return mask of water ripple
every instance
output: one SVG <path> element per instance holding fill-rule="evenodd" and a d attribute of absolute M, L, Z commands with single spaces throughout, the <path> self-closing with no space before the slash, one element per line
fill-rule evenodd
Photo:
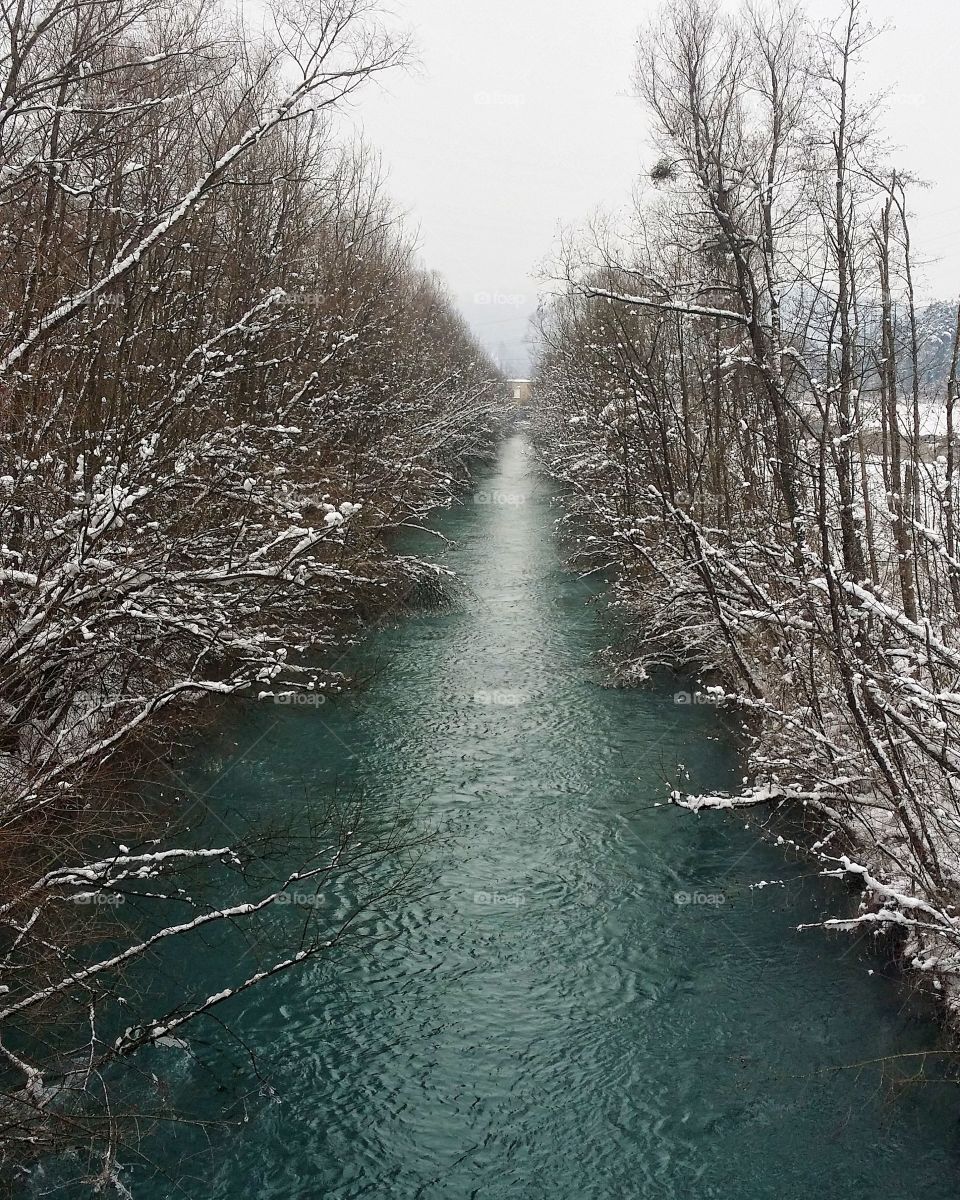
<path fill-rule="evenodd" d="M 848 945 L 794 930 L 823 901 L 816 889 L 752 893 L 750 881 L 789 875 L 793 869 L 737 821 L 651 810 L 680 764 L 705 786 L 733 785 L 736 759 L 715 737 L 711 713 L 671 705 L 669 691 L 629 692 L 603 687 L 594 656 L 602 637 L 596 609 L 584 604 L 597 590 L 562 571 L 551 534 L 552 510 L 519 439 L 507 443 L 489 493 L 512 497 L 510 505 L 465 506 L 443 518 L 444 532 L 459 543 L 450 560 L 467 584 L 457 605 L 386 630 L 364 650 L 375 677 L 367 693 L 317 717 L 290 712 L 262 747 L 262 757 L 231 769 L 231 797 L 255 809 L 282 803 L 298 778 L 326 788 L 343 775 L 375 805 L 419 804 L 423 819 L 449 835 L 430 863 L 429 894 L 367 917 L 362 943 L 246 997 L 239 1023 L 278 1099 L 255 1109 L 241 1136 L 224 1135 L 196 1165 L 198 1187 L 209 1200 L 376 1197 L 497 1200 L 638 1197 L 654 1200 L 954 1196 L 958 1146 L 956 1113 L 947 1088 L 905 1091 L 888 1101 L 878 1073 L 820 1070 L 933 1041 L 931 1028 L 904 1015 L 895 987 Z M 143 1175 L 136 1196 L 164 1195 Z"/>

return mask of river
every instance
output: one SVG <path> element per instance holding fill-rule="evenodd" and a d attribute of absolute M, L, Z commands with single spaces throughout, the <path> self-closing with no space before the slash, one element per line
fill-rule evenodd
<path fill-rule="evenodd" d="M 960 1172 L 959 1104 L 954 1084 L 909 1085 L 917 1059 L 861 1068 L 857 1063 L 936 1046 L 935 1027 L 911 1012 L 901 982 L 859 943 L 796 927 L 845 901 L 762 837 L 755 818 L 690 815 L 658 804 L 680 768 L 693 788 L 736 787 L 738 758 L 714 711 L 675 702 L 674 683 L 637 691 L 610 688 L 595 657 L 604 642 L 603 585 L 565 570 L 553 533 L 556 512 L 522 435 L 505 440 L 496 466 L 468 500 L 434 521 L 447 542 L 427 544 L 461 580 L 453 605 L 386 623 L 366 640 L 359 659 L 372 675 L 365 689 L 321 710 L 254 708 L 196 752 L 183 772 L 231 827 L 300 799 L 351 788 L 373 806 L 418 805 L 422 819 L 446 835 L 421 863 L 429 893 L 383 904 L 361 940 L 232 1002 L 229 1019 L 256 1048 L 262 1085 L 246 1103 L 247 1121 L 204 1138 L 174 1124 L 153 1129 L 146 1142 L 164 1175 L 131 1158 L 123 1179 L 136 1200 L 183 1194 L 215 1200 L 375 1197 L 502 1200 L 637 1197 L 661 1200 L 954 1197 Z M 211 1087 L 211 1074 L 173 1045 L 155 1053 L 174 1099 L 194 1100 Z M 168 968 L 189 978 L 204 964 L 182 953 Z"/>

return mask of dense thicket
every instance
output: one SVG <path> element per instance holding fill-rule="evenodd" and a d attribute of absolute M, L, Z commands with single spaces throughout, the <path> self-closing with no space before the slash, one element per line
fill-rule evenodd
<path fill-rule="evenodd" d="M 144 947 L 131 933 L 101 959 L 71 939 L 67 901 L 115 897 L 188 864 L 242 865 L 236 847 L 178 849 L 163 842 L 89 856 L 92 837 L 118 821 L 109 766 L 166 713 L 205 693 L 241 693 L 266 700 L 336 688 L 338 676 L 322 665 L 354 612 L 388 605 L 429 568 L 390 554 L 384 536 L 452 497 L 473 456 L 488 447 L 499 380 L 436 280 L 422 270 L 383 192 L 376 162 L 363 148 L 343 147 L 332 119 L 342 101 L 367 79 L 404 58 L 365 0 L 317 0 L 270 13 L 261 32 L 230 28 L 229 13 L 187 0 L 1 0 L 0 45 L 0 910 L 5 971 L 0 1007 L 0 1052 L 6 1063 L 4 1139 L 33 1147 L 52 1138 L 67 1090 L 88 1093 L 103 1064 L 163 1035 L 248 982 L 241 969 L 210 984 L 211 999 L 183 996 L 174 1023 L 161 1012 L 118 1041 L 100 1039 L 100 1002 Z M 345 827 L 306 854 L 303 870 L 315 885 L 364 856 Z M 271 903 L 272 891 L 223 907 L 213 895 L 150 936 L 177 937 L 182 926 L 240 918 Z M 41 1018 L 68 1029 L 78 1011 L 87 1026 L 79 1041 L 37 1042 Z M 300 930 L 297 959 L 322 948 L 330 933 Z"/>
<path fill-rule="evenodd" d="M 543 445 L 553 471 L 569 485 L 570 521 L 585 556 L 617 568 L 616 598 L 632 614 L 636 637 L 624 669 L 636 679 L 658 666 L 696 668 L 751 728 L 752 788 L 735 797 L 673 797 L 693 808 L 777 802 L 814 815 L 824 871 L 854 878 L 865 890 L 860 911 L 837 926 L 906 932 L 908 958 L 942 986 L 960 967 L 960 672 L 956 430 L 958 339 L 955 305 L 918 311 L 908 176 L 892 166 L 874 124 L 880 105 L 857 90 L 857 64 L 873 36 L 854 0 L 834 25 L 821 29 L 785 6 L 751 7 L 729 20 L 699 0 L 677 0 L 641 35 L 637 81 L 660 146 L 649 189 L 631 229 L 571 248 L 567 262 L 568 285 L 545 318 L 539 380 Z"/>

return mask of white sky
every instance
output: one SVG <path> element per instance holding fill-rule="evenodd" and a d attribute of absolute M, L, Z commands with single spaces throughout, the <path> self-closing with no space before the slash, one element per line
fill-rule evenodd
<path fill-rule="evenodd" d="M 628 204 L 634 183 L 651 161 L 642 105 L 630 95 L 636 31 L 656 0 L 389 0 L 399 23 L 413 31 L 419 63 L 413 71 L 388 77 L 364 92 L 353 116 L 388 167 L 391 192 L 417 230 L 424 263 L 443 274 L 467 318 L 510 374 L 526 374 L 529 365 L 524 342 L 529 315 L 536 307 L 538 281 L 556 245 L 560 227 L 581 224 L 600 208 L 613 212 Z M 893 87 L 886 125 L 900 164 L 934 184 L 916 198 L 915 247 L 924 261 L 923 294 L 947 298 L 960 292 L 960 166 L 958 162 L 956 53 L 960 44 L 960 0 L 864 0 L 864 13 L 875 23 L 895 26 L 871 47 L 867 84 L 872 91 Z M 808 0 L 808 10 L 817 17 L 838 13 L 840 0 Z"/>

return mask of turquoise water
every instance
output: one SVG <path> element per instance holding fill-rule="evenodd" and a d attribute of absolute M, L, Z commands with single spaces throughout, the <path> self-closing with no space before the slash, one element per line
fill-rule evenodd
<path fill-rule="evenodd" d="M 891 1198 L 955 1196 L 960 1169 L 960 1104 L 953 1084 L 907 1085 L 917 1060 L 857 1068 L 864 1060 L 936 1046 L 936 1032 L 905 1009 L 902 987 L 856 944 L 795 928 L 844 900 L 759 838 L 759 827 L 728 816 L 696 817 L 657 805 L 681 763 L 693 787 L 733 787 L 738 763 L 710 710 L 674 704 L 671 690 L 630 691 L 607 688 L 595 657 L 604 640 L 598 583 L 580 580 L 560 566 L 547 485 L 538 479 L 522 436 L 505 441 L 495 470 L 479 483 L 475 497 L 435 521 L 445 538 L 429 551 L 459 573 L 461 590 L 453 606 L 388 623 L 365 641 L 360 662 L 370 678 L 361 692 L 319 710 L 250 708 L 183 767 L 187 784 L 217 813 L 203 824 L 205 841 L 287 814 L 322 810 L 333 796 L 360 799 L 375 821 L 416 808 L 418 826 L 442 832 L 411 867 L 404 896 L 386 898 L 331 955 L 233 1000 L 221 1015 L 257 1054 L 254 1084 L 245 1051 L 212 1023 L 191 1032 L 191 1052 L 173 1045 L 150 1053 L 171 1104 L 211 1117 L 222 1107 L 236 1122 L 210 1131 L 161 1122 L 147 1131 L 144 1150 L 161 1169 L 121 1152 L 125 1183 L 135 1199 L 185 1195 L 227 1200 L 309 1197 L 544 1198 Z M 237 975 L 238 942 L 224 935 L 156 960 L 154 967 L 205 991 L 215 965 Z M 758 879 L 786 884 L 752 891 Z"/>

